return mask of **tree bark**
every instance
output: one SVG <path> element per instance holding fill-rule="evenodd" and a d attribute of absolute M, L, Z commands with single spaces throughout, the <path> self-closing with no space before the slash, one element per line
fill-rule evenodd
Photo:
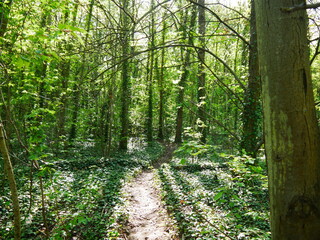
<path fill-rule="evenodd" d="M 59 149 L 59 144 L 62 140 L 64 142 L 67 140 L 64 138 L 66 134 L 65 128 L 66 118 L 67 106 L 68 102 L 67 91 L 69 80 L 68 82 L 70 75 L 70 69 L 71 63 L 70 65 L 70 60 L 66 60 L 64 59 L 61 64 L 61 84 L 60 89 L 61 87 L 60 107 L 57 113 L 57 118 L 58 116 L 57 123 L 57 128 L 56 145 L 58 149 L 57 150 Z M 65 147 L 65 144 L 62 145 Z"/>
<path fill-rule="evenodd" d="M 20 209 L 18 195 L 17 187 L 11 161 L 7 145 L 5 131 L 2 123 L 0 123 L 0 150 L 3 158 L 4 164 L 4 171 L 7 176 L 11 193 L 11 197 L 13 205 L 14 221 L 14 240 L 21 240 L 21 224 Z M 13 1 L 11 0 L 8 1 L 0 0 L 0 37 L 4 37 L 8 25 L 9 15 L 11 7 Z M 10 120 L 10 104 L 9 106 L 10 101 L 8 101 L 8 106 L 3 106 L 6 113 L 6 118 Z M 10 100 L 11 92 L 8 86 L 8 100 Z"/>
<path fill-rule="evenodd" d="M 105 129 L 105 133 L 104 140 L 105 138 L 104 156 L 107 157 L 109 156 L 111 151 L 112 135 L 112 129 L 113 115 L 114 95 L 114 89 L 113 85 L 115 84 L 112 80 L 112 83 L 108 88 L 106 107 L 106 116 Z"/>
<path fill-rule="evenodd" d="M 65 149 L 66 145 L 66 138 L 65 140 L 66 132 L 65 126 L 66 124 L 66 119 L 68 100 L 67 91 L 69 83 L 71 68 L 71 60 L 66 57 L 62 57 L 60 65 L 60 79 L 61 77 L 60 86 L 60 107 L 58 111 L 57 112 L 57 119 L 56 140 L 55 138 L 56 144 L 56 150 L 58 153 L 60 145 L 62 144 L 58 144 L 62 141 L 63 142 L 63 146 Z M 72 44 L 71 44 L 66 41 L 64 41 L 60 46 L 60 51 L 64 53 L 64 54 L 68 54 L 72 49 L 73 48 Z M 63 23 L 66 24 L 70 23 L 74 24 L 76 16 L 73 17 L 73 22 L 68 20 L 70 16 L 69 11 L 68 11 L 64 14 Z"/>
<path fill-rule="evenodd" d="M 268 167 L 269 190 L 270 198 L 272 240 L 314 240 L 319 239 L 320 233 L 320 162 L 319 131 L 317 123 L 309 63 L 309 53 L 307 35 L 307 26 L 308 18 L 305 10 L 289 13 L 281 11 L 282 7 L 293 6 L 306 3 L 302 0 L 255 0 L 256 5 L 259 61 L 262 79 L 262 88 L 265 136 L 265 144 Z"/>

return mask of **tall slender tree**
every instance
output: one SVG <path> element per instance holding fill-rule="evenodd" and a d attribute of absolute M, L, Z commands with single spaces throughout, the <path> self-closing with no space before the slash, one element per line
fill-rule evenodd
<path fill-rule="evenodd" d="M 159 111 L 158 132 L 158 139 L 163 141 L 164 137 L 164 126 L 165 104 L 165 99 L 164 94 L 165 96 L 164 79 L 164 75 L 165 55 L 165 50 L 164 47 L 161 51 L 160 58 L 160 67 L 158 64 L 158 60 L 156 65 L 157 67 L 157 74 L 159 93 Z M 161 41 L 163 45 L 165 43 L 166 35 L 166 31 L 167 25 L 165 19 L 165 15 L 163 15 L 162 32 Z"/>
<path fill-rule="evenodd" d="M 261 83 L 259 67 L 258 58 L 257 35 L 256 24 L 255 7 L 254 0 L 251 0 L 250 32 L 249 60 L 249 71 L 248 84 L 245 92 L 244 107 L 242 116 L 243 124 L 243 131 L 241 144 L 241 149 L 244 149 L 247 154 L 253 157 L 256 157 L 259 146 L 259 141 L 261 138 L 261 122 L 262 118 L 261 99 Z"/>
<path fill-rule="evenodd" d="M 85 50 L 84 52 L 84 49 L 88 47 L 89 35 L 92 24 L 91 20 L 92 20 L 95 1 L 96 0 L 91 0 L 89 5 L 88 8 L 88 14 L 86 17 L 85 26 L 86 32 L 85 39 L 83 45 L 83 50 L 81 56 L 81 63 L 78 68 L 76 77 L 75 78 L 75 82 L 73 88 L 73 102 L 74 106 L 73 106 L 71 127 L 70 128 L 69 141 L 72 142 L 75 138 L 77 134 L 77 125 L 79 112 L 79 108 L 81 99 L 81 95 L 80 88 L 82 85 L 84 81 L 84 77 L 86 76 L 87 64 L 87 55 Z M 76 3 L 75 8 L 75 13 L 77 13 L 78 12 L 78 8 L 80 3 Z"/>
<path fill-rule="evenodd" d="M 6 138 L 5 136 L 4 129 L 2 123 L 0 123 L 0 151 L 2 155 L 4 163 L 5 172 L 7 176 L 11 193 L 11 197 L 13 205 L 14 219 L 14 239 L 16 240 L 20 240 L 21 238 L 21 226 L 20 211 L 18 195 L 17 187 L 14 174 L 8 149 L 7 148 Z"/>
<path fill-rule="evenodd" d="M 13 1 L 11 0 L 8 1 L 2 0 L 0 2 L 0 38 L 2 38 L 3 38 L 7 30 L 11 8 Z M 7 82 L 6 86 L 7 98 L 6 104 L 3 105 L 1 113 L 6 120 L 9 119 L 11 110 L 10 109 L 11 95 L 11 91 L 10 84 L 8 80 L 10 80 L 10 76 L 8 74 L 7 77 Z M 4 128 L 7 129 L 7 134 L 10 139 L 11 133 L 11 129 L 10 124 L 6 124 L 6 121 L 2 124 L 4 124 Z M 0 44 L 0 48 L 3 49 L 6 47 L 5 40 L 1 39 Z M 2 62 L 1 67 L 2 68 L 4 67 Z"/>
<path fill-rule="evenodd" d="M 204 144 L 206 141 L 207 130 L 206 123 L 206 98 L 205 81 L 206 77 L 205 68 L 205 35 L 206 29 L 205 6 L 205 0 L 198 0 L 198 24 L 199 42 L 201 47 L 198 51 L 199 64 L 198 71 L 198 87 L 197 91 L 198 105 L 198 124 L 199 130 L 202 135 L 201 140 Z"/>
<path fill-rule="evenodd" d="M 192 49 L 188 48 L 182 51 L 182 54 L 184 54 L 182 68 L 182 72 L 178 86 L 177 108 L 176 125 L 175 139 L 175 143 L 182 143 L 183 123 L 184 98 L 185 93 L 185 89 L 187 80 L 188 80 L 191 62 L 191 53 Z M 189 16 L 187 9 L 184 16 L 184 25 L 182 26 L 183 34 L 182 38 L 187 40 L 188 45 L 193 45 L 193 36 L 192 32 L 194 32 L 194 28 L 196 23 L 197 11 L 196 5 L 193 5 L 191 15 Z M 189 25 L 186 24 L 189 22 Z"/>
<path fill-rule="evenodd" d="M 7 176 L 11 193 L 11 197 L 13 205 L 14 221 L 14 240 L 21 240 L 21 225 L 20 208 L 18 196 L 17 186 L 9 153 L 7 145 L 6 136 L 3 124 L 0 121 L 0 150 L 4 163 L 4 172 Z M 8 24 L 9 20 L 9 16 L 12 0 L 7 1 L 1 0 L 0 3 L 0 38 L 4 37 Z M 5 105 L 5 112 L 10 111 L 10 109 Z M 0 47 L 4 44 L 1 42 Z"/>
<path fill-rule="evenodd" d="M 147 124 L 147 141 L 152 143 L 153 139 L 153 88 L 154 58 L 155 53 L 154 49 L 155 45 L 155 12 L 153 11 L 155 4 L 154 0 L 151 0 L 150 11 L 151 9 L 151 20 L 149 28 L 150 30 L 149 48 L 152 50 L 147 53 L 149 54 L 148 75 L 147 74 L 148 82 L 147 84 L 148 88 L 148 105 Z"/>
<path fill-rule="evenodd" d="M 122 81 L 121 86 L 121 116 L 120 114 L 121 122 L 121 131 L 120 136 L 119 149 L 123 150 L 127 150 L 128 146 L 129 132 L 129 115 L 130 93 L 130 65 L 128 56 L 130 53 L 130 43 L 131 31 L 130 27 L 129 4 L 129 0 L 122 0 L 122 6 L 120 14 L 121 26 L 122 27 L 120 36 L 122 47 L 122 55 L 123 59 L 122 63 L 121 80 Z"/>

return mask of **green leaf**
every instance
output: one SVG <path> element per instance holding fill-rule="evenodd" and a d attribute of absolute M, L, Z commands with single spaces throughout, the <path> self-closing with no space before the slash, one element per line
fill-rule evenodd
<path fill-rule="evenodd" d="M 187 159 L 183 158 L 180 160 L 180 164 L 184 165 L 185 163 L 186 165 L 186 160 Z"/>
<path fill-rule="evenodd" d="M 65 24 L 60 24 L 62 23 L 58 24 L 58 29 L 63 30 L 63 29 L 67 29 L 67 25 Z"/>
<path fill-rule="evenodd" d="M 214 200 L 216 201 L 222 197 L 224 193 L 225 192 L 221 191 L 214 196 Z"/>
<path fill-rule="evenodd" d="M 18 58 L 14 61 L 14 63 L 18 68 L 22 68 L 27 67 L 25 68 L 29 67 L 30 63 L 30 62 L 23 59 L 23 58 L 20 57 Z"/>
<path fill-rule="evenodd" d="M 232 198 L 237 199 L 235 200 L 241 201 L 241 199 L 236 195 L 232 195 Z"/>

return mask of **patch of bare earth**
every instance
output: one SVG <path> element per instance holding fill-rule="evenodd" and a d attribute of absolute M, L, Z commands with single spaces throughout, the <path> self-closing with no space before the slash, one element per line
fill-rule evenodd
<path fill-rule="evenodd" d="M 128 222 L 126 229 L 127 233 L 125 239 L 132 240 L 176 240 L 178 235 L 176 229 L 175 229 L 161 200 L 160 193 L 160 185 L 156 180 L 156 175 L 154 171 L 149 170 L 143 172 L 130 183 L 126 186 L 124 190 L 127 196 L 128 206 L 127 210 L 129 215 Z M 168 154 L 166 152 L 163 157 Z"/>

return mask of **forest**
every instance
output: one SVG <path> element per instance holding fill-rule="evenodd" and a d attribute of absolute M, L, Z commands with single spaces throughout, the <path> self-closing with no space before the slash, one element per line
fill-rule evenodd
<path fill-rule="evenodd" d="M 313 0 L 39 0 L 0 0 L 0 240 L 14 239 L 91 240 L 111 239 L 126 240 L 194 240 L 217 239 L 235 240 L 248 239 L 301 240 L 320 240 L 320 140 L 319 129 L 320 107 L 320 3 Z"/>

